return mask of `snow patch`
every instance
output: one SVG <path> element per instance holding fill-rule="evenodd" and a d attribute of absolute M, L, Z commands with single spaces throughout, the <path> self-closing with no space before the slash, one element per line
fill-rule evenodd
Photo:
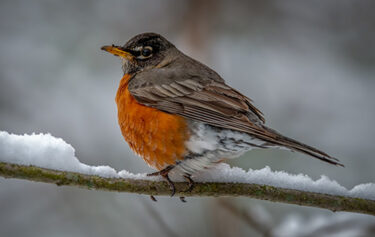
<path fill-rule="evenodd" d="M 112 168 L 108 166 L 90 166 L 82 163 L 74 156 L 75 150 L 71 145 L 66 143 L 63 139 L 54 137 L 49 134 L 44 134 L 20 135 L 10 134 L 0 130 L 0 161 L 16 164 L 25 165 L 31 165 L 56 170 L 77 172 L 90 175 L 99 175 L 105 177 L 116 177 L 117 175 L 116 171 Z"/>
<path fill-rule="evenodd" d="M 272 171 L 270 167 L 267 166 L 261 169 L 257 170 L 250 169 L 246 171 L 241 168 L 235 167 L 231 167 L 227 164 L 222 163 L 207 172 L 203 172 L 198 174 L 195 180 L 199 182 L 216 182 L 247 183 L 276 186 L 277 187 L 313 192 L 335 195 L 348 196 L 369 199 L 375 200 L 375 183 L 360 184 L 349 190 L 342 186 L 337 182 L 324 175 L 315 181 L 308 176 L 303 174 L 290 174 L 283 171 Z"/>
<path fill-rule="evenodd" d="M 16 164 L 25 165 L 31 165 L 55 170 L 68 171 L 91 175 L 95 175 L 103 177 L 140 179 L 145 180 L 160 180 L 160 177 L 149 177 L 144 174 L 134 174 L 124 170 L 117 172 L 112 167 L 106 166 L 92 166 L 81 163 L 75 156 L 75 151 L 73 147 L 62 139 L 54 137 L 49 134 L 14 135 L 4 131 L 0 131 L 0 161 Z M 250 169 L 246 171 L 240 168 L 236 167 L 231 168 L 228 164 L 220 164 L 210 170 L 206 170 L 195 175 L 192 177 L 198 182 L 218 182 L 241 183 L 251 183 L 265 185 L 270 185 L 284 188 L 295 189 L 305 191 L 355 197 L 375 200 L 375 183 L 360 184 L 349 190 L 339 184 L 335 181 L 330 179 L 326 176 L 322 176 L 317 180 L 312 180 L 309 176 L 302 174 L 290 174 L 283 171 L 272 171 L 268 166 L 262 169 L 256 170 Z"/>

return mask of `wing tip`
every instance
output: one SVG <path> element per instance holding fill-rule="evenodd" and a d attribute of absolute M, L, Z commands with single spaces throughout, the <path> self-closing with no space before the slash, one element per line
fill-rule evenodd
<path fill-rule="evenodd" d="M 336 166 L 345 168 L 345 165 L 342 163 L 341 163 L 339 159 L 329 156 L 325 157 L 323 157 L 325 158 L 320 160 L 322 160 Z"/>
<path fill-rule="evenodd" d="M 341 163 L 339 159 L 332 157 L 329 156 L 329 158 L 333 160 L 332 163 L 336 166 L 345 168 L 345 165 L 342 163 Z"/>
<path fill-rule="evenodd" d="M 271 134 L 276 135 L 276 139 L 272 142 L 296 151 L 301 152 L 310 156 L 318 159 L 325 162 L 336 166 L 345 167 L 340 161 L 340 160 L 336 158 L 331 156 L 324 152 L 313 147 L 300 142 L 296 140 L 282 135 L 276 131 L 265 126 L 262 127 L 269 132 L 271 132 Z"/>

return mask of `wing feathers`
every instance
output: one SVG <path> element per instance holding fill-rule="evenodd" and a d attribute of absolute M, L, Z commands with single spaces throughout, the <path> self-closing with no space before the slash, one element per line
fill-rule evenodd
<path fill-rule="evenodd" d="M 194 91 L 193 89 L 189 88 L 186 87 L 175 82 L 174 82 L 170 84 L 170 88 L 171 87 L 177 90 L 184 95 L 190 94 L 193 90 Z"/>
<path fill-rule="evenodd" d="M 187 73 L 183 69 L 179 78 L 173 78 L 179 73 L 163 68 L 163 70 L 143 72 L 135 76 L 144 78 L 143 83 L 141 79 L 135 82 L 131 80 L 128 88 L 139 103 L 156 108 L 165 112 L 175 114 L 194 120 L 203 122 L 213 126 L 244 132 L 264 141 L 271 146 L 281 146 L 304 153 L 329 163 L 337 165 L 341 165 L 338 160 L 317 149 L 286 137 L 271 129 L 263 125 L 265 121 L 262 114 L 256 107 L 252 105 L 252 101 L 241 93 L 225 84 L 221 78 L 210 79 L 204 78 L 198 78 L 192 73 Z M 217 74 L 208 73 L 207 77 L 213 76 Z"/>

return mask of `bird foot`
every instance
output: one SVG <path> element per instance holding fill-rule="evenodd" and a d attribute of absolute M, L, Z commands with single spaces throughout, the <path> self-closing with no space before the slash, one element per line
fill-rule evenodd
<path fill-rule="evenodd" d="M 171 181 L 168 174 L 174 167 L 175 166 L 168 166 L 165 168 L 157 172 L 147 174 L 147 176 L 159 176 L 159 175 L 165 179 L 169 185 L 170 187 L 171 192 L 171 196 L 172 198 L 175 194 L 176 190 L 174 183 L 174 182 Z M 184 178 L 187 180 L 188 184 L 188 188 L 182 192 L 190 192 L 193 190 L 195 183 L 192 179 L 190 175 L 184 175 Z M 182 201 L 180 202 L 186 202 L 185 197 L 182 196 L 178 198 Z M 155 197 L 151 195 L 150 197 L 151 199 L 152 200 L 156 202 L 157 201 Z"/>

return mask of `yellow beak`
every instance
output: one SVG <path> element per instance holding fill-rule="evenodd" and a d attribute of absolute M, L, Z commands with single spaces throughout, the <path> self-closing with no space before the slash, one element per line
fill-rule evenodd
<path fill-rule="evenodd" d="M 128 52 L 122 50 L 120 46 L 116 46 L 112 45 L 113 46 L 105 46 L 101 47 L 101 49 L 110 53 L 116 56 L 119 56 L 128 60 L 133 60 L 134 58 L 134 56 Z"/>

